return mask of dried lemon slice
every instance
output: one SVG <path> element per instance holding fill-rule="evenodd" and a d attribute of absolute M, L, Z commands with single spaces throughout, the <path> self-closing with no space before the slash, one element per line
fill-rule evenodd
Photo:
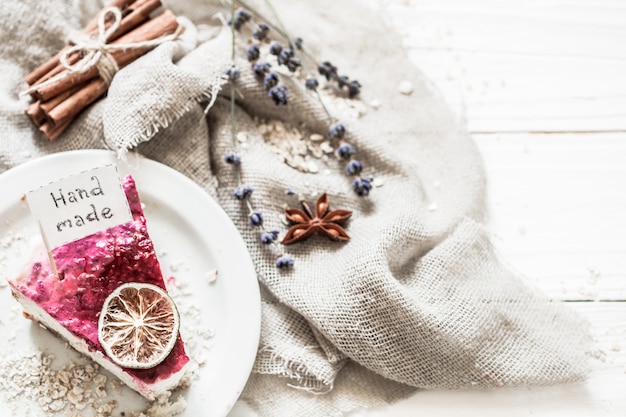
<path fill-rule="evenodd" d="M 98 325 L 98 336 L 101 346 L 112 361 L 124 368 L 145 369 L 154 367 L 163 361 L 172 350 L 177 340 L 180 323 L 178 311 L 173 301 L 164 290 L 152 284 L 136 283 L 128 283 L 120 286 L 111 293 L 105 301 L 100 314 Z"/>

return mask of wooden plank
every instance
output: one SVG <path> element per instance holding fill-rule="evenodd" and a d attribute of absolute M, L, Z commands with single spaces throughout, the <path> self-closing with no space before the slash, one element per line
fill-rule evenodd
<path fill-rule="evenodd" d="M 473 135 L 484 159 L 488 184 L 487 194 L 489 215 L 487 226 L 503 259 L 531 283 L 550 296 L 559 299 L 626 300 L 626 214 L 626 145 L 626 133 L 588 135 L 576 134 L 519 134 Z"/>
<path fill-rule="evenodd" d="M 468 129 L 473 132 L 626 131 L 626 83 L 620 81 L 626 69 L 626 8 L 624 3 L 603 2 L 603 3 L 531 1 L 516 3 L 481 0 L 469 4 L 460 0 L 435 1 L 431 0 L 417 0 L 410 2 L 392 1 L 383 8 L 389 12 L 392 26 L 404 34 L 404 41 L 410 58 L 442 91 L 445 98 L 467 122 Z"/>

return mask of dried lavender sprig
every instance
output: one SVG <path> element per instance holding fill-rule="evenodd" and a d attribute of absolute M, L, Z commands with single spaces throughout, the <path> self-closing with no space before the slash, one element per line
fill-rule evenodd
<path fill-rule="evenodd" d="M 261 13 L 256 9 L 250 5 L 247 1 L 243 0 L 243 1 L 238 0 L 238 3 L 249 10 L 253 15 L 262 20 L 274 31 L 286 39 L 290 47 L 294 47 L 296 41 L 292 42 L 284 26 L 280 20 L 273 5 L 268 1 L 266 0 L 273 13 L 276 17 L 277 23 L 278 21 L 278 26 L 274 24 Z M 298 48 L 303 55 L 313 62 L 316 62 L 314 57 L 306 52 L 303 48 Z"/>
<path fill-rule="evenodd" d="M 250 197 L 253 191 L 252 187 L 241 184 L 241 176 L 239 166 L 241 162 L 241 158 L 235 153 L 231 151 L 225 155 L 224 160 L 228 163 L 235 166 L 237 187 L 232 194 L 233 198 L 244 201 L 249 211 L 249 225 L 261 228 L 263 232 L 261 236 L 263 244 L 274 243 L 277 239 L 278 235 L 278 231 L 274 230 L 267 232 L 264 227 L 262 213 L 254 209 L 250 200 Z M 230 82 L 230 113 L 231 135 L 231 144 L 234 150 L 237 146 L 236 137 L 235 108 L 235 77 L 231 77 Z M 236 69 L 234 65 L 236 56 L 236 35 L 235 31 L 239 28 L 235 28 L 235 1 L 230 2 L 231 22 L 229 25 L 231 28 L 231 58 L 232 64 L 231 73 L 235 73 Z M 275 262 L 275 266 L 280 269 L 285 269 L 293 267 L 294 263 L 293 259 L 287 256 L 281 254 Z M 262 237 L 265 236 L 265 241 Z"/>
<path fill-rule="evenodd" d="M 372 178 L 364 178 L 360 176 L 363 169 L 363 165 L 360 161 L 351 158 L 355 152 L 354 148 L 350 144 L 350 149 L 346 148 L 341 150 L 337 150 L 340 157 L 349 161 L 345 168 L 346 175 L 356 177 L 352 184 L 356 194 L 360 196 L 367 196 L 372 187 Z M 243 1 L 239 1 L 239 3 L 251 10 L 253 14 L 267 22 L 266 24 L 271 27 L 281 35 L 286 38 L 289 44 L 291 57 L 295 53 L 293 44 L 277 12 L 270 0 L 266 0 L 280 28 L 277 28 L 273 25 L 259 13 L 250 7 Z M 332 131 L 332 138 L 342 139 L 345 133 L 345 129 L 341 123 L 332 125 L 334 119 L 325 104 L 316 86 L 307 80 L 307 89 L 315 91 L 317 98 L 324 110 L 331 125 L 330 135 Z M 340 76 L 335 73 L 332 78 L 337 80 L 339 88 L 348 87 L 348 92 L 351 99 L 359 94 L 361 85 L 356 80 L 350 81 L 347 76 Z M 276 105 L 286 104 L 286 94 L 283 100 L 282 94 L 283 90 L 278 91 L 271 83 L 264 83 Z M 302 40 L 299 41 L 296 49 L 306 55 L 306 53 L 302 48 Z M 273 48 L 277 50 L 273 54 L 277 55 L 281 64 L 278 48 Z M 324 63 L 331 67 L 336 73 L 336 68 L 329 63 Z M 320 67 L 312 57 L 308 57 L 316 64 L 317 69 Z M 335 131 L 340 127 L 340 132 Z M 328 74 L 326 78 L 330 78 Z"/>
<path fill-rule="evenodd" d="M 267 4 L 271 10 L 280 28 L 274 28 L 279 34 L 286 38 L 289 45 L 292 50 L 296 49 L 301 53 L 314 62 L 317 68 L 317 64 L 315 60 L 312 56 L 308 55 L 302 47 L 302 42 L 301 40 L 296 44 L 300 46 L 294 49 L 291 39 L 279 15 L 270 0 L 266 0 Z M 330 112 L 325 104 L 323 99 L 318 90 L 314 89 L 318 100 L 320 103 L 330 123 L 332 124 L 333 118 Z M 252 9 L 250 9 L 252 12 L 265 21 L 269 22 L 259 14 Z M 271 23 L 266 23 L 271 27 Z M 239 3 L 244 4 L 244 1 Z M 304 65 L 304 62 L 301 64 Z"/>

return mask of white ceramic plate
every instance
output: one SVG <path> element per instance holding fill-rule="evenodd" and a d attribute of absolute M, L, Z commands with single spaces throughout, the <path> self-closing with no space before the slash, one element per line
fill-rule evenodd
<path fill-rule="evenodd" d="M 4 279 L 18 273 L 24 265 L 26 240 L 39 237 L 39 233 L 26 205 L 21 199 L 23 193 L 57 179 L 94 167 L 113 163 L 118 165 L 120 175 L 132 174 L 145 207 L 148 228 L 161 262 L 165 278 L 172 276 L 168 286 L 181 311 L 181 331 L 191 357 L 203 362 L 191 386 L 181 392 L 187 404 L 182 416 L 222 417 L 228 414 L 244 387 L 254 362 L 260 333 L 260 296 L 254 267 L 240 234 L 222 208 L 203 190 L 189 179 L 171 168 L 139 156 L 129 155 L 127 162 L 118 161 L 114 154 L 108 151 L 88 150 L 54 154 L 18 166 L 0 175 L 0 318 L 0 359 L 36 349 L 55 354 L 59 366 L 80 356 L 66 347 L 63 342 L 20 316 L 21 310 L 12 297 Z M 140 396 L 126 388 L 114 394 L 120 405 L 114 415 L 144 408 L 146 404 Z M 31 415 L 37 407 L 21 407 L 33 401 L 28 395 L 17 395 L 10 402 L 21 402 L 20 406 L 1 403 L 9 401 L 0 393 L 0 409 L 24 410 L 24 415 Z M 217 269 L 218 275 L 213 283 L 210 278 Z"/>

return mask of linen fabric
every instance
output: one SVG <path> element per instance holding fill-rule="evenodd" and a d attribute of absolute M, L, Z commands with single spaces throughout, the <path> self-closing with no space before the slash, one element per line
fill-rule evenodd
<path fill-rule="evenodd" d="M 408 60 L 400 39 L 374 9 L 357 0 L 301 2 L 273 2 L 290 35 L 303 37 L 305 50 L 319 62 L 329 60 L 364 87 L 355 102 L 330 88 L 323 89 L 333 116 L 347 127 L 346 141 L 355 146 L 366 176 L 374 177 L 377 185 L 366 198 L 357 196 L 344 172 L 344 163 L 333 156 L 317 160 L 319 173 L 307 173 L 290 167 L 277 153 L 277 146 L 263 139 L 259 126 L 275 119 L 309 134 L 326 135 L 330 123 L 316 95 L 304 88 L 303 81 L 281 73 L 281 83 L 288 87 L 289 105 L 275 106 L 244 56 L 251 28 L 243 28 L 236 40 L 236 131 L 246 139 L 233 144 L 231 136 L 230 86 L 223 73 L 231 66 L 231 34 L 218 1 L 165 1 L 187 28 L 180 40 L 162 44 L 115 75 L 107 96 L 85 110 L 62 136 L 52 143 L 45 140 L 23 113 L 29 98 L 19 98 L 24 76 L 63 47 L 66 35 L 82 27 L 103 5 L 87 1 L 4 0 L 0 6 L 0 172 L 39 156 L 74 149 L 110 148 L 121 155 L 135 151 L 174 168 L 193 179 L 216 198 L 239 229 L 254 262 L 262 292 L 262 333 L 255 367 L 242 397 L 262 416 L 339 416 L 353 409 L 391 403 L 421 388 L 492 387 L 559 383 L 583 379 L 588 369 L 585 353 L 588 340 L 586 324 L 566 306 L 536 292 L 498 257 L 485 226 L 485 174 L 477 147 L 426 78 Z M 312 205 L 321 192 L 328 194 L 331 207 L 354 211 L 346 227 L 350 242 L 333 242 L 318 235 L 292 246 L 259 244 L 260 229 L 248 226 L 248 207 L 230 195 L 238 184 L 236 170 L 222 158 L 231 149 L 241 155 L 241 182 L 254 188 L 250 203 L 263 214 L 265 229 L 286 232 L 283 207 L 299 207 L 299 196 Z M 284 253 L 295 259 L 293 269 L 280 270 L 275 267 L 276 256 Z M 405 79 L 413 84 L 412 95 L 399 94 L 396 86 Z M 273 14 L 264 2 L 252 3 L 267 17 Z"/>

